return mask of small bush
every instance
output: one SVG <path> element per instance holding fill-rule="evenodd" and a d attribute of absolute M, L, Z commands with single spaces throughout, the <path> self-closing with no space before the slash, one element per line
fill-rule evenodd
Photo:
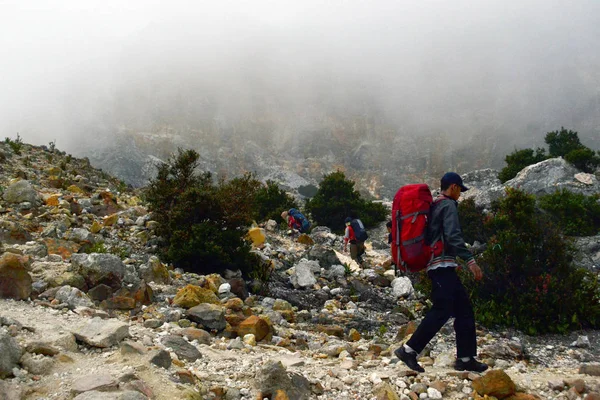
<path fill-rule="evenodd" d="M 271 219 L 278 221 L 282 212 L 290 209 L 291 208 L 298 208 L 298 205 L 294 199 L 278 186 L 276 182 L 268 180 L 265 185 L 261 185 L 256 194 L 255 199 L 257 210 L 257 220 L 262 221 Z"/>
<path fill-rule="evenodd" d="M 477 206 L 473 198 L 469 198 L 460 202 L 458 206 L 459 221 L 465 242 L 472 244 L 476 241 L 484 244 L 488 239 L 488 233 L 485 224 L 486 217 L 483 212 L 484 208 L 483 206 Z"/>
<path fill-rule="evenodd" d="M 22 150 L 23 142 L 19 134 L 20 133 L 17 133 L 17 137 L 14 141 L 7 137 L 5 139 L 5 143 L 9 145 L 15 154 L 20 155 Z"/>
<path fill-rule="evenodd" d="M 161 250 L 161 255 L 176 266 L 188 271 L 199 273 L 221 272 L 225 269 L 239 269 L 247 275 L 257 263 L 254 255 L 250 253 L 250 245 L 244 240 L 247 230 L 243 227 L 249 224 L 255 216 L 252 200 L 256 193 L 256 180 L 250 175 L 215 184 L 210 173 L 200 173 L 196 171 L 199 155 L 196 151 L 179 149 L 177 155 L 172 157 L 169 162 L 159 166 L 156 178 L 151 181 L 146 191 L 145 196 L 159 226 L 157 232 L 164 240 L 165 244 Z"/>
<path fill-rule="evenodd" d="M 524 168 L 530 165 L 535 164 L 544 160 L 547 159 L 544 148 L 538 148 L 535 150 L 528 148 L 529 149 L 516 150 L 505 157 L 506 166 L 500 172 L 498 176 L 499 180 L 503 183 L 513 178 Z"/>
<path fill-rule="evenodd" d="M 571 151 L 565 156 L 565 160 L 583 172 L 592 173 L 600 166 L 600 156 L 596 156 L 594 151 L 586 147 L 582 147 Z"/>
<path fill-rule="evenodd" d="M 597 277 L 592 272 L 572 267 L 572 247 L 549 217 L 537 210 L 534 197 L 516 189 L 508 189 L 506 197 L 497 203 L 488 225 L 495 232 L 479 262 L 484 272 L 484 280 L 475 283 L 469 273 L 465 273 L 463 278 L 470 291 L 478 321 L 487 326 L 501 325 L 514 327 L 530 334 L 539 334 L 549 332 L 563 333 L 575 329 L 600 327 L 600 288 Z"/>
<path fill-rule="evenodd" d="M 572 236 L 591 236 L 600 233 L 600 208 L 599 195 L 591 196 L 586 196 L 582 194 L 574 193 L 564 189 L 551 194 L 540 197 L 539 201 L 539 205 L 543 210 L 547 211 L 551 219 L 560 227 L 564 234 Z"/>
<path fill-rule="evenodd" d="M 345 226 L 344 219 L 349 216 L 360 218 L 367 228 L 372 227 L 389 217 L 389 211 L 381 204 L 364 200 L 359 193 L 354 188 L 354 182 L 346 178 L 344 173 L 340 171 L 336 171 L 325 176 L 315 196 L 306 202 L 306 209 L 310 212 L 313 219 L 320 225 L 328 226 L 333 230 L 337 232 L 342 232 Z"/>
<path fill-rule="evenodd" d="M 91 254 L 92 253 L 107 253 L 107 250 L 103 242 L 97 242 L 92 245 L 87 249 L 87 253 Z"/>
<path fill-rule="evenodd" d="M 564 127 L 561 127 L 560 131 L 552 131 L 547 133 L 544 140 L 549 147 L 549 153 L 551 157 L 563 157 L 572 151 L 584 147 L 581 143 L 577 132 L 565 129 Z"/>

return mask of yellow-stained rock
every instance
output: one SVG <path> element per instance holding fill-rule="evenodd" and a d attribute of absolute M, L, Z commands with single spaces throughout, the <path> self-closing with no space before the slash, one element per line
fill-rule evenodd
<path fill-rule="evenodd" d="M 258 342 L 263 339 L 270 333 L 270 327 L 268 323 L 263 319 L 256 316 L 251 316 L 244 320 L 238 327 L 238 334 L 241 338 L 248 334 L 253 334 Z"/>
<path fill-rule="evenodd" d="M 193 285 L 188 285 L 178 291 L 173 301 L 173 304 L 185 308 L 191 308 L 198 305 L 202 303 L 219 304 L 221 303 L 213 291 Z"/>
<path fill-rule="evenodd" d="M 287 394 L 284 390 L 278 389 L 275 393 L 273 400 L 290 400 Z"/>
<path fill-rule="evenodd" d="M 46 168 L 45 171 L 49 176 L 55 176 L 60 175 L 60 174 L 62 171 L 59 167 L 55 166 L 51 166 L 53 167 Z"/>
<path fill-rule="evenodd" d="M 73 253 L 77 253 L 80 247 L 78 244 L 73 242 L 62 239 L 46 238 L 45 237 L 44 242 L 47 246 L 48 254 L 59 254 L 65 260 L 69 259 Z"/>
<path fill-rule="evenodd" d="M 313 245 L 314 243 L 313 239 L 309 236 L 306 234 L 302 234 L 298 237 L 297 242 L 306 245 Z"/>
<path fill-rule="evenodd" d="M 352 328 L 349 333 L 348 336 L 349 340 L 353 342 L 359 341 L 361 339 L 361 335 L 356 329 Z"/>
<path fill-rule="evenodd" d="M 225 308 L 235 311 L 241 311 L 244 305 L 243 301 L 241 299 L 237 298 L 232 298 L 225 303 Z"/>
<path fill-rule="evenodd" d="M 205 285 L 204 283 L 203 287 L 212 291 L 216 294 L 218 293 L 218 290 L 221 284 L 225 283 L 225 280 L 218 274 L 211 274 L 206 277 Z"/>
<path fill-rule="evenodd" d="M 90 228 L 90 232 L 94 234 L 98 233 L 102 228 L 102 224 L 101 226 L 95 219 Z"/>
<path fill-rule="evenodd" d="M 67 190 L 74 193 L 84 194 L 85 192 L 84 190 L 77 186 L 73 184 L 73 185 L 68 186 Z"/>
<path fill-rule="evenodd" d="M 331 336 L 334 336 L 342 338 L 344 335 L 344 330 L 341 326 L 333 325 L 317 325 L 316 327 L 316 331 L 324 333 Z"/>
<path fill-rule="evenodd" d="M 373 390 L 375 396 L 377 400 L 399 400 L 399 396 L 395 391 L 390 384 L 386 383 L 381 383 L 376 386 Z"/>
<path fill-rule="evenodd" d="M 27 299 L 31 293 L 32 289 L 32 279 L 28 271 L 30 263 L 29 257 L 6 252 L 0 258 L 0 298 L 10 298 L 20 300 Z"/>
<path fill-rule="evenodd" d="M 45 204 L 48 206 L 58 206 L 59 204 L 59 195 L 52 195 L 45 199 Z"/>
<path fill-rule="evenodd" d="M 103 223 L 104 227 L 113 226 L 118 220 L 118 214 L 115 213 L 105 217 Z"/>
<path fill-rule="evenodd" d="M 485 395 L 497 397 L 499 400 L 514 395 L 516 392 L 516 385 L 508 375 L 503 370 L 491 370 L 482 377 L 478 378 L 473 381 L 473 389 L 480 395 Z"/>

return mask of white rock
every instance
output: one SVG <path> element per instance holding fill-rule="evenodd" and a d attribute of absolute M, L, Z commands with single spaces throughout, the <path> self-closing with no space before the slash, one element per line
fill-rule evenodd
<path fill-rule="evenodd" d="M 427 397 L 430 399 L 442 399 L 442 395 L 441 392 L 434 388 L 431 388 L 431 387 L 427 389 Z"/>
<path fill-rule="evenodd" d="M 397 298 L 404 297 L 409 297 L 414 293 L 414 289 L 410 280 L 408 277 L 401 277 L 394 279 L 391 284 L 393 293 Z"/>
<path fill-rule="evenodd" d="M 220 285 L 218 290 L 219 294 L 225 294 L 230 292 L 231 290 L 231 286 L 229 283 L 225 283 Z"/>

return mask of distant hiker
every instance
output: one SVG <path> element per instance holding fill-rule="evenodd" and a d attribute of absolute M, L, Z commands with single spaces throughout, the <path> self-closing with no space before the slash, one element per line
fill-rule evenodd
<path fill-rule="evenodd" d="M 417 356 L 451 317 L 455 317 L 454 328 L 456 333 L 457 359 L 455 365 L 455 370 L 481 372 L 486 370 L 489 366 L 476 360 L 477 346 L 474 314 L 469 297 L 456 272 L 458 265 L 456 261 L 457 256 L 464 260 L 476 280 L 480 280 L 483 275 L 473 256 L 466 246 L 461 232 L 458 215 L 457 202 L 461 193 L 469 189 L 463 185 L 462 179 L 457 173 L 449 172 L 441 178 L 441 194 L 431 206 L 429 223 L 426 233 L 426 242 L 431 245 L 441 240 L 443 247 L 441 254 L 434 256 L 427 265 L 427 273 L 432 282 L 432 290 L 431 294 L 433 305 L 415 332 L 407 343 L 395 351 L 397 357 L 413 370 L 420 372 L 425 371 L 417 361 Z"/>
<path fill-rule="evenodd" d="M 392 242 L 392 222 L 391 220 L 386 223 L 386 227 L 388 234 L 388 244 L 391 244 Z"/>
<path fill-rule="evenodd" d="M 345 220 L 346 228 L 344 238 L 344 251 L 346 253 L 348 241 L 350 244 L 350 250 L 351 258 L 361 264 L 363 263 L 362 255 L 365 253 L 365 247 L 364 243 L 368 237 L 362 221 L 359 219 L 353 219 L 348 216 Z"/>
<path fill-rule="evenodd" d="M 311 225 L 309 221 L 297 208 L 292 208 L 288 211 L 283 211 L 281 215 L 282 219 L 286 222 L 291 230 L 296 230 L 301 233 L 306 233 L 310 230 Z"/>

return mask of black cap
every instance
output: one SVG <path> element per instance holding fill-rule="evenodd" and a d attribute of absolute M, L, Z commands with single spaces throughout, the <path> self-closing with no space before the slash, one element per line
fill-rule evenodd
<path fill-rule="evenodd" d="M 462 192 L 465 192 L 469 190 L 469 188 L 465 186 L 464 187 L 463 181 L 459 174 L 458 174 L 454 172 L 447 172 L 441 179 L 441 185 L 444 186 L 449 186 L 450 184 L 454 184 L 458 185 L 461 189 Z"/>
<path fill-rule="evenodd" d="M 348 223 L 352 221 L 352 218 L 348 217 L 345 219 L 345 223 Z"/>

